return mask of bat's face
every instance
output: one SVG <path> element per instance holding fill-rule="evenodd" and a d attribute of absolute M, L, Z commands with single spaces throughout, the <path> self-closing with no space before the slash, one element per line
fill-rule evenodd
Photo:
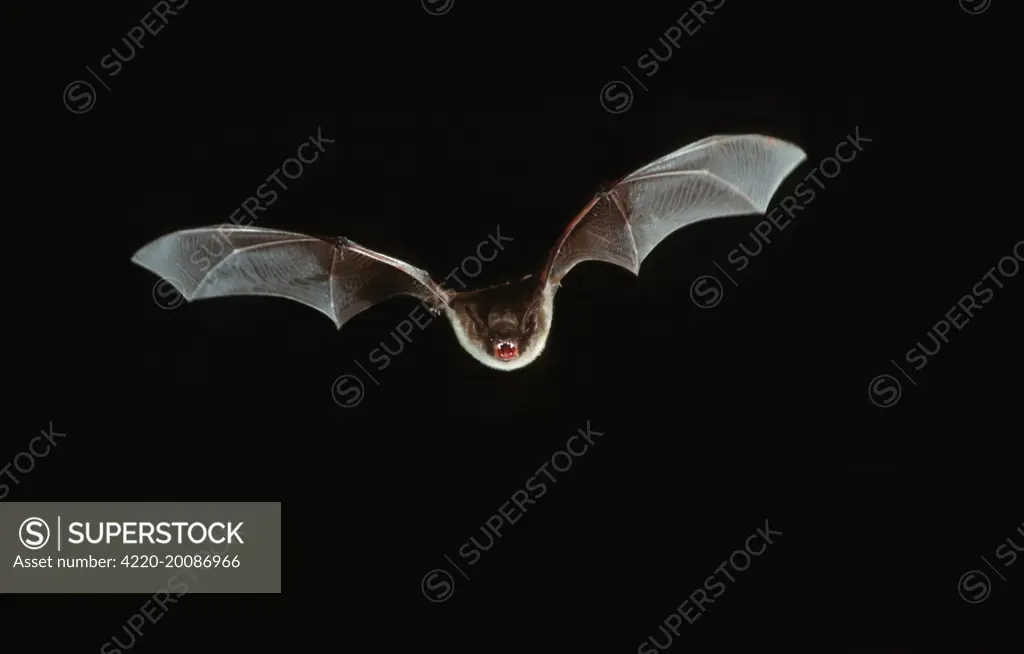
<path fill-rule="evenodd" d="M 476 359 L 490 368 L 507 371 L 521 368 L 533 362 L 543 350 L 549 329 L 552 304 L 550 294 L 533 292 L 524 297 L 508 298 L 496 293 L 494 297 L 489 297 L 485 289 L 462 301 L 457 299 L 449 305 L 449 316 L 461 345 Z"/>
<path fill-rule="evenodd" d="M 511 307 L 496 307 L 487 315 L 486 324 L 486 335 L 488 339 L 492 355 L 498 360 L 504 363 L 512 362 L 519 358 L 524 350 L 530 350 L 536 329 L 536 310 L 528 313 L 517 311 Z M 481 327 L 485 321 L 478 322 Z"/>

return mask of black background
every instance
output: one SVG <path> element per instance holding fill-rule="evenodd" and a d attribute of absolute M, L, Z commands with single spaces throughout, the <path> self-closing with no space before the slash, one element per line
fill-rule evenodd
<path fill-rule="evenodd" d="M 965 190 L 967 199 L 996 192 L 961 173 L 965 138 L 951 134 L 945 158 L 902 156 L 903 134 L 888 117 L 904 113 L 925 56 L 883 48 L 917 13 L 852 4 L 729 1 L 693 35 L 685 35 L 643 89 L 625 73 L 687 10 L 689 3 L 528 5 L 456 1 L 448 13 L 433 17 L 419 4 L 191 2 L 112 79 L 98 65 L 151 5 L 90 7 L 67 16 L 57 86 L 89 80 L 97 88 L 96 107 L 59 118 L 69 143 L 88 142 L 90 156 L 67 157 L 59 169 L 92 183 L 89 212 L 64 218 L 80 224 L 63 266 L 75 320 L 34 327 L 40 365 L 22 391 L 35 402 L 23 428 L 28 435 L 52 422 L 69 436 L 5 500 L 281 500 L 285 504 L 284 594 L 260 597 L 186 595 L 158 624 L 145 626 L 135 649 L 219 651 L 229 646 L 633 651 L 764 521 L 783 534 L 694 624 L 684 624 L 672 651 L 888 642 L 889 649 L 970 638 L 973 651 L 997 651 L 1020 607 L 1022 563 L 979 605 L 966 604 L 956 583 L 1019 526 L 1019 276 L 918 372 L 898 361 L 1021 237 L 1019 218 L 966 210 L 942 190 Z M 605 264 L 586 264 L 569 276 L 558 298 L 549 350 L 520 372 L 502 374 L 476 364 L 440 319 L 412 338 L 384 371 L 367 360 L 416 304 L 398 298 L 361 315 L 339 332 L 320 313 L 283 299 L 225 299 L 164 309 L 155 301 L 153 276 L 129 263 L 131 254 L 168 230 L 222 223 L 301 143 L 320 131 L 335 143 L 260 218 L 256 225 L 343 236 L 444 276 L 499 227 L 513 241 L 473 282 L 475 287 L 534 272 L 567 222 L 601 187 L 649 161 L 709 134 L 761 132 L 800 144 L 809 159 L 783 184 L 778 199 L 856 130 L 872 140 L 742 272 L 726 261 L 760 219 L 743 217 L 695 225 L 668 238 L 645 262 L 640 278 Z M 36 646 L 95 651 L 119 631 L 145 597 L 3 597 L 3 614 L 33 627 Z M 604 434 L 472 567 L 457 552 L 579 427 Z M 968 16 L 954 1 L 926 9 L 936 28 L 981 43 L 1002 7 Z M 986 121 L 965 91 L 942 95 L 942 112 L 969 107 L 972 139 L 986 139 Z M 708 309 L 691 302 L 691 284 L 707 274 L 725 281 L 721 303 Z M 420 582 L 432 568 L 452 574 L 454 594 L 440 603 L 428 602 Z M 616 78 L 632 84 L 632 105 L 612 114 L 601 103 L 601 88 Z M 357 406 L 339 407 L 331 390 L 339 375 L 358 375 L 366 388 Z M 886 409 L 872 403 L 869 383 L 889 373 L 902 384 L 900 400 Z M 907 170 L 938 162 L 941 171 L 918 184 Z M 962 90 L 978 84 L 969 71 L 948 70 Z M 93 241 L 84 262 L 81 218 L 87 214 Z M 3 452 L 14 455 L 28 437 L 9 433 Z"/>

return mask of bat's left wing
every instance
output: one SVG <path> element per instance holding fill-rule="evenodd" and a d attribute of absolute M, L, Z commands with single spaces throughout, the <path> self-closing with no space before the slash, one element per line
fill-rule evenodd
<path fill-rule="evenodd" d="M 747 214 L 763 214 L 780 184 L 807 156 L 798 146 L 773 138 L 759 135 L 724 135 L 708 137 L 684 147 L 641 168 L 622 179 L 609 191 L 596 196 L 568 226 L 551 252 L 541 276 L 543 282 L 557 285 L 576 264 L 588 260 L 605 261 L 625 268 L 637 275 L 644 259 L 665 238 L 682 227 L 706 219 Z"/>
<path fill-rule="evenodd" d="M 432 303 L 431 311 L 440 311 L 440 304 L 447 304 L 450 294 L 431 279 L 428 273 L 405 262 L 369 249 L 343 238 L 328 238 L 267 228 L 230 225 L 187 229 L 167 234 L 149 243 L 136 252 L 131 261 L 158 275 L 176 288 L 187 301 L 230 296 L 274 296 L 296 301 L 316 309 L 331 319 L 338 328 L 366 309 L 399 295 L 407 295 Z"/>

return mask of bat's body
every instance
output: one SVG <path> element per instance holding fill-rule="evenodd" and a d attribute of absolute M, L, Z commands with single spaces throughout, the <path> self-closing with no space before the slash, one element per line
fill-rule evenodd
<path fill-rule="evenodd" d="M 441 288 L 427 272 L 343 238 L 325 238 L 271 229 L 237 226 L 183 230 L 163 236 L 140 249 L 132 260 L 169 281 L 189 300 L 237 295 L 264 295 L 284 297 L 312 306 L 332 319 L 338 328 L 363 310 L 397 295 L 415 296 L 437 312 L 443 306 L 460 344 L 478 361 L 497 370 L 514 370 L 532 363 L 544 350 L 552 322 L 554 297 L 563 277 L 577 264 L 589 260 L 606 261 L 638 274 L 642 261 L 666 237 L 682 227 L 706 219 L 747 214 L 763 214 L 779 185 L 806 156 L 795 145 L 758 135 L 712 136 L 675 151 L 623 178 L 608 191 L 597 195 L 574 219 L 559 238 L 539 273 L 513 282 L 474 291 L 455 292 Z"/>
<path fill-rule="evenodd" d="M 555 286 L 541 283 L 538 276 L 528 276 L 518 281 L 483 289 L 455 294 L 446 307 L 446 313 L 462 346 L 479 362 L 496 369 L 511 370 L 523 367 L 534 361 L 542 352 L 546 343 L 551 324 Z"/>

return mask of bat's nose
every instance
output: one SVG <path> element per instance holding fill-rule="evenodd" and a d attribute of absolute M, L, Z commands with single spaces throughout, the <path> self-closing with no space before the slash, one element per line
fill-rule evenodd
<path fill-rule="evenodd" d="M 491 322 L 490 329 L 492 338 L 496 341 L 503 341 L 516 342 L 520 337 L 520 324 L 513 316 L 505 320 Z"/>

